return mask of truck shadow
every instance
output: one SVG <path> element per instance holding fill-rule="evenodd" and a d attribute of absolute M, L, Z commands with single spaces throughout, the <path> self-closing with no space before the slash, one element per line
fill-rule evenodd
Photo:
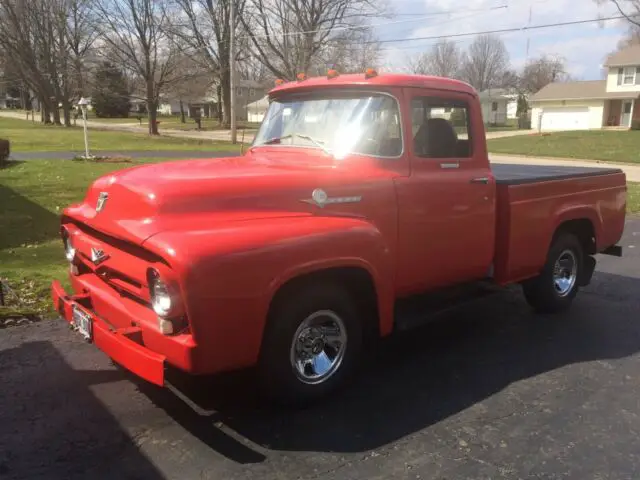
<path fill-rule="evenodd" d="M 631 319 L 640 317 L 640 279 L 597 272 L 592 285 L 581 292 L 571 311 L 563 315 L 547 317 L 532 314 L 518 291 L 506 291 L 453 312 L 433 323 L 386 341 L 358 379 L 345 390 L 317 405 L 304 410 L 290 411 L 265 407 L 253 389 L 253 383 L 242 376 L 213 379 L 196 383 L 197 388 L 190 388 L 177 377 L 176 385 L 198 409 L 192 410 L 181 400 L 166 391 L 140 387 L 151 399 L 191 433 L 215 449 L 217 444 L 207 442 L 214 421 L 221 422 L 241 436 L 266 449 L 283 451 L 362 452 L 377 448 L 438 423 L 484 401 L 514 383 L 576 363 L 627 357 L 640 351 L 640 325 Z M 491 412 L 484 421 L 500 416 L 500 412 Z M 542 393 L 551 391 L 555 388 L 550 382 Z M 212 417 L 204 417 L 202 411 L 211 413 Z M 248 448 L 238 441 L 238 448 Z"/>
<path fill-rule="evenodd" d="M 0 479 L 33 479 L 60 480 L 92 478 L 128 478 L 161 479 L 165 478 L 137 447 L 128 435 L 91 390 L 91 386 L 123 380 L 121 373 L 115 370 L 91 371 L 74 370 L 49 341 L 34 341 L 0 351 L 0 383 L 2 387 L 0 400 Z"/>
<path fill-rule="evenodd" d="M 0 249 L 14 248 L 25 244 L 29 244 L 57 238 L 59 230 L 59 217 L 50 211 L 13 190 L 0 184 L 0 204 L 2 211 L 0 218 Z"/>

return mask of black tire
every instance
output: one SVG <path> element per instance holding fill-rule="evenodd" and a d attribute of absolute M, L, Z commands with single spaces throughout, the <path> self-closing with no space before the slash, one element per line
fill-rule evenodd
<path fill-rule="evenodd" d="M 346 289 L 339 285 L 327 284 L 305 286 L 288 292 L 279 300 L 270 313 L 265 332 L 258 367 L 258 374 L 261 391 L 272 403 L 290 406 L 306 406 L 339 389 L 356 370 L 360 362 L 363 346 L 363 332 L 361 320 L 356 304 Z M 321 383 L 315 384 L 306 383 L 299 378 L 290 359 L 291 350 L 296 332 L 303 321 L 316 312 L 326 309 L 333 312 L 342 320 L 347 336 L 343 358 L 333 373 Z"/>
<path fill-rule="evenodd" d="M 569 308 L 579 289 L 579 280 L 582 276 L 584 261 L 584 250 L 579 240 L 575 235 L 568 233 L 559 233 L 554 239 L 548 253 L 547 260 L 542 271 L 537 277 L 527 280 L 522 284 L 524 296 L 531 307 L 538 313 L 556 313 L 564 311 Z M 576 279 L 571 288 L 563 294 L 556 289 L 554 281 L 554 267 L 559 257 L 567 258 L 565 252 L 570 252 L 576 260 Z"/>

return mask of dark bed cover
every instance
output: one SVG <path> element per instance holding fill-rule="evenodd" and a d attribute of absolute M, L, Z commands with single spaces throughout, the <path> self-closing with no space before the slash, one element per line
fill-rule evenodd
<path fill-rule="evenodd" d="M 615 168 L 603 168 L 544 165 L 504 164 L 498 164 L 492 163 L 491 168 L 498 184 L 516 185 L 544 181 L 559 180 L 573 178 L 622 173 L 622 170 Z"/>

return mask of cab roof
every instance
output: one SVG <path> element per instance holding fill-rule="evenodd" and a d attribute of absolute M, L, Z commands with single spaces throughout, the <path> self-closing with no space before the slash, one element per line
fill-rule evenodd
<path fill-rule="evenodd" d="M 473 96 L 477 96 L 476 90 L 467 83 L 454 79 L 434 76 L 390 73 L 379 73 L 369 78 L 362 72 L 361 74 L 340 74 L 334 77 L 323 76 L 309 77 L 303 80 L 289 81 L 275 87 L 269 91 L 269 96 L 274 96 L 281 93 L 299 91 L 316 88 L 339 87 L 351 87 L 355 86 L 366 87 L 382 86 L 387 87 L 415 87 L 445 90 L 467 93 Z"/>

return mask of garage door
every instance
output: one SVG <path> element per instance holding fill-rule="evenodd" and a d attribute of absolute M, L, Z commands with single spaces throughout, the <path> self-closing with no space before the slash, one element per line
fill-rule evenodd
<path fill-rule="evenodd" d="M 543 109 L 542 113 L 541 130 L 585 130 L 589 128 L 589 111 L 588 107 L 570 107 L 572 108 Z"/>

